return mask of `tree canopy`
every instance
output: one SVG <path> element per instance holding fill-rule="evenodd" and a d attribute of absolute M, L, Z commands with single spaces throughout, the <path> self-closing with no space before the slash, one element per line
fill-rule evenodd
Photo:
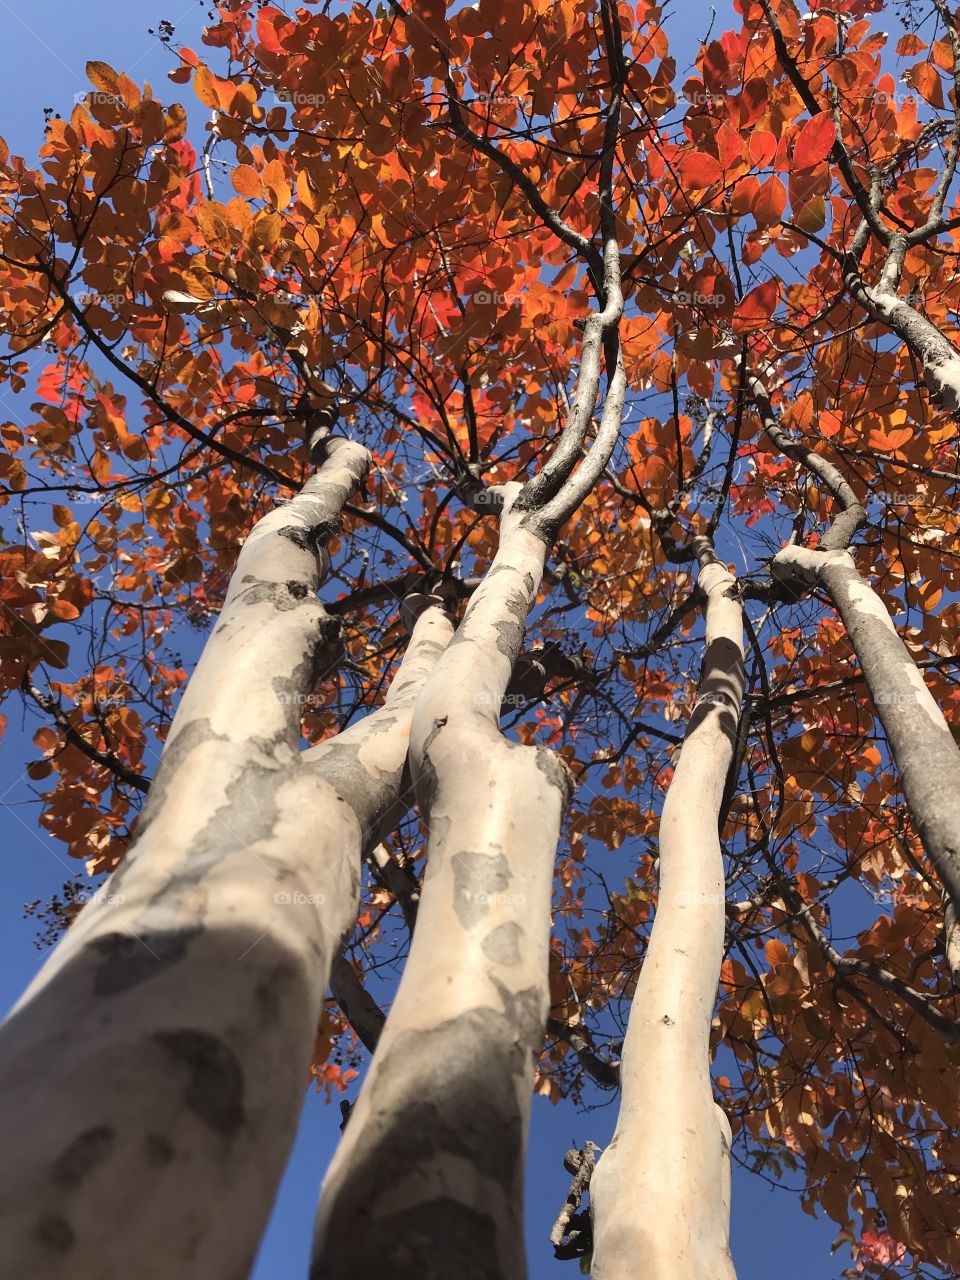
<path fill-rule="evenodd" d="M 532 476 L 574 419 L 585 461 L 602 423 L 573 391 L 591 299 L 603 289 L 605 244 L 616 241 L 625 307 L 604 387 L 622 358 L 627 390 L 620 443 L 573 520 L 561 526 L 502 713 L 511 738 L 556 749 L 576 783 L 556 863 L 549 1024 L 536 1089 L 588 1102 L 616 1087 L 625 1020 L 656 906 L 658 820 L 697 681 L 703 639 L 693 539 L 706 534 L 737 577 L 747 625 L 746 699 L 724 801 L 728 941 L 714 1025 L 716 1095 L 734 1128 L 733 1156 L 771 1179 L 800 1170 L 806 1207 L 826 1210 L 851 1246 L 850 1276 L 956 1275 L 960 1116 L 956 919 L 906 804 L 881 719 L 884 691 L 870 695 L 846 629 L 825 592 L 771 572 L 771 560 L 789 542 L 816 549 L 844 512 L 855 511 L 854 554 L 957 737 L 960 714 L 958 239 L 960 33 L 947 2 L 736 0 L 734 21 L 704 39 L 689 74 L 671 56 L 671 33 L 689 14 L 639 0 L 481 0 L 473 5 L 308 3 L 290 12 L 248 0 L 222 0 L 197 49 L 177 44 L 167 23 L 172 86 L 144 86 L 100 61 L 87 65 L 91 89 L 68 115 L 50 117 L 35 167 L 0 144 L 0 379 L 30 405 L 30 426 L 2 425 L 0 688 L 34 715 L 41 825 L 95 878 L 122 861 L 189 666 L 182 656 L 215 621 L 242 541 L 259 515 L 298 490 L 311 469 L 305 438 L 333 427 L 369 447 L 375 465 L 334 540 L 324 602 L 342 621 L 342 653 L 303 706 L 304 739 L 317 743 L 378 705 L 407 639 L 399 602 L 412 592 L 468 600 L 498 547 L 493 487 Z M 407 950 L 422 867 L 423 829 L 413 812 L 369 861 L 348 968 L 384 1004 Z M 346 1090 L 366 1050 L 348 999 L 328 1000 L 313 1071 L 331 1098 Z M 80 879 L 56 906 L 67 924 Z"/>

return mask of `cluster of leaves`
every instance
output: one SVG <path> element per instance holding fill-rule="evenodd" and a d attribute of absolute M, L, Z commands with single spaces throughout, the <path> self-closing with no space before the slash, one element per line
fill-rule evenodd
<path fill-rule="evenodd" d="M 453 579 L 463 597 L 496 551 L 496 517 L 475 500 L 481 486 L 529 475 L 567 416 L 596 240 L 604 95 L 611 78 L 600 20 L 619 20 L 626 64 L 614 179 L 626 309 L 620 332 L 629 383 L 623 440 L 606 475 L 560 538 L 530 628 L 530 662 L 503 709 L 510 733 L 558 748 L 580 782 L 558 853 L 550 1031 L 537 1088 L 586 1100 L 615 1081 L 617 1047 L 656 903 L 657 818 L 696 684 L 702 642 L 689 539 L 708 531 L 749 597 L 749 694 L 723 835 L 729 866 L 729 943 L 715 1025 L 718 1094 L 736 1132 L 735 1156 L 771 1176 L 800 1167 L 809 1208 L 819 1205 L 848 1233 L 857 1275 L 955 1274 L 960 1267 L 953 1206 L 960 1169 L 957 1001 L 941 938 L 942 898 L 900 796 L 895 772 L 846 634 L 826 603 L 768 592 L 767 560 L 790 536 L 815 545 L 834 513 L 831 499 L 766 437 L 736 362 L 761 370 L 784 430 L 841 467 L 871 517 L 856 552 L 951 723 L 960 723 L 956 417 L 931 400 L 916 355 L 858 301 L 847 280 L 867 192 L 888 228 L 922 228 L 957 140 L 954 19 L 932 2 L 895 44 L 876 24 L 897 19 L 879 0 L 836 0 L 804 14 L 789 0 L 737 0 L 731 29 L 698 45 L 688 74 L 671 54 L 671 21 L 659 6 L 576 0 L 481 0 L 473 6 L 308 4 L 292 14 L 248 0 L 223 0 L 197 51 L 165 39 L 187 102 L 167 104 L 102 62 L 88 66 L 92 90 L 66 119 L 51 118 L 36 167 L 0 146 L 0 281 L 5 349 L 0 374 L 23 404 L 23 421 L 2 426 L 0 488 L 7 515 L 0 582 L 0 689 L 36 714 L 41 824 L 96 876 L 121 859 L 200 638 L 218 611 L 238 548 L 254 519 L 307 475 L 302 427 L 336 402 L 344 429 L 372 449 L 370 489 L 348 508 L 324 596 L 344 622 L 344 658 L 304 709 L 304 738 L 316 742 L 377 703 L 404 642 L 397 601 L 411 586 Z M 942 226 L 906 252 L 901 292 L 952 341 L 960 294 L 951 192 Z M 370 988 L 386 997 L 407 943 L 407 917 L 372 863 L 352 950 Z M 345 1017 L 331 1002 L 318 1042 L 317 1075 L 328 1091 L 346 1087 L 360 1051 Z M 422 835 L 413 816 L 385 847 L 415 885 Z M 867 236 L 854 267 L 874 283 L 885 265 L 883 245 Z"/>

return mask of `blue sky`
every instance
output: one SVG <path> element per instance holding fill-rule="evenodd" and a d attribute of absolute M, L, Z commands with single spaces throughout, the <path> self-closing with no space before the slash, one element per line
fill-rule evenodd
<path fill-rule="evenodd" d="M 171 99 L 191 92 L 165 81 L 171 55 L 146 30 L 165 16 L 176 26 L 175 40 L 199 47 L 199 29 L 208 19 L 205 6 L 197 1 L 159 8 L 155 0 L 44 0 L 43 6 L 0 2 L 5 74 L 0 92 L 0 131 L 14 151 L 32 158 L 42 137 L 44 106 L 68 115 L 75 97 L 90 87 L 83 70 L 86 59 L 102 59 L 137 80 L 150 79 L 158 95 Z M 8 1008 L 43 960 L 34 943 L 35 923 L 23 918 L 23 903 L 52 896 L 67 878 L 81 873 L 58 845 L 39 830 L 24 765 L 35 753 L 30 741 L 33 725 L 23 731 L 15 714 L 0 753 L 0 842 L 3 892 L 0 898 L 0 1002 Z M 832 1259 L 828 1247 L 836 1232 L 833 1224 L 804 1216 L 797 1196 L 773 1190 L 755 1176 L 735 1170 L 733 1204 L 733 1252 L 740 1280 L 835 1280 L 848 1263 L 845 1250 Z M 563 1150 L 588 1138 L 602 1144 L 608 1141 L 616 1116 L 612 1105 L 585 1115 L 566 1103 L 555 1107 L 539 1097 L 534 1101 L 528 1200 L 528 1232 L 532 1280 L 571 1279 L 579 1273 L 575 1264 L 553 1262 L 547 1236 L 570 1181 L 562 1166 Z M 317 1187 L 338 1135 L 339 1113 L 311 1095 L 307 1098 L 301 1130 L 255 1274 L 258 1280 L 304 1274 Z M 697 40 L 710 23 L 709 7 L 681 6 L 671 30 L 680 67 L 692 58 Z M 2 401 L 3 416 L 21 422 L 26 405 Z M 719 0 L 715 32 L 722 31 L 730 3 Z"/>

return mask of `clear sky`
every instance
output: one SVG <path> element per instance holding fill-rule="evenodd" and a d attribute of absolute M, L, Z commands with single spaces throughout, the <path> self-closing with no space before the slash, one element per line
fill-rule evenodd
<path fill-rule="evenodd" d="M 87 59 L 101 59 L 138 80 L 150 80 L 158 96 L 171 100 L 192 97 L 192 90 L 166 81 L 171 56 L 147 31 L 165 17 L 175 25 L 174 41 L 200 47 L 199 30 L 210 19 L 206 5 L 197 1 L 159 4 L 154 0 L 44 0 L 40 3 L 0 0 L 4 76 L 0 85 L 0 131 L 14 152 L 33 159 L 42 137 L 44 106 L 68 115 L 75 96 L 90 88 L 83 69 Z M 34 943 L 35 923 L 23 918 L 23 903 L 55 894 L 67 878 L 82 874 L 58 845 L 38 829 L 30 784 L 22 771 L 36 751 L 14 716 L 0 753 L 0 1004 L 8 1008 L 43 960 Z M 849 1263 L 846 1248 L 832 1258 L 829 1246 L 837 1231 L 830 1222 L 814 1221 L 800 1211 L 799 1196 L 771 1189 L 755 1175 L 735 1169 L 733 1199 L 733 1253 L 740 1280 L 835 1280 Z M 566 1103 L 555 1107 L 539 1097 L 534 1101 L 528 1200 L 528 1232 L 532 1280 L 571 1280 L 580 1273 L 575 1263 L 555 1263 L 547 1236 L 570 1182 L 561 1165 L 564 1150 L 589 1138 L 603 1145 L 610 1137 L 615 1117 L 612 1105 L 585 1115 Z M 258 1280 L 277 1280 L 304 1274 L 317 1187 L 338 1135 L 339 1112 L 312 1095 L 307 1098 L 301 1130 L 255 1274 Z M 677 17 L 669 29 L 680 68 L 692 59 L 698 40 L 710 24 L 711 7 L 678 0 Z M 29 396 L 19 402 L 0 395 L 3 418 L 22 423 L 29 414 Z M 730 0 L 717 0 L 716 32 L 722 31 Z M 624 847 L 622 872 L 627 873 L 629 849 Z M 224 1206 L 211 1204 L 211 1212 L 224 1213 Z"/>

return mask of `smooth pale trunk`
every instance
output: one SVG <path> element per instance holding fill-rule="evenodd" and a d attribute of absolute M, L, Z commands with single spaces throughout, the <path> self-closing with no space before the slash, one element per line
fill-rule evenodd
<path fill-rule="evenodd" d="M 503 522 L 499 551 L 450 647 L 445 651 L 417 703 L 411 737 L 411 761 L 418 797 L 429 825 L 427 865 L 413 943 L 396 999 L 322 1193 L 312 1277 L 341 1280 L 383 1277 L 437 1280 L 463 1277 L 514 1280 L 525 1275 L 522 1220 L 525 1142 L 536 1059 L 542 1044 L 548 1003 L 548 960 L 552 871 L 568 780 L 551 751 L 509 743 L 498 731 L 499 710 L 544 568 L 545 544 L 508 513 Z"/>
<path fill-rule="evenodd" d="M 296 1128 L 332 956 L 356 912 L 362 848 L 379 838 L 380 821 L 401 803 L 412 700 L 451 628 L 437 609 L 421 618 L 395 685 L 397 697 L 329 745 L 300 755 L 300 710 L 313 685 L 317 659 L 334 660 L 330 620 L 314 594 L 327 563 L 321 544 L 335 529 L 341 507 L 367 471 L 366 450 L 334 441 L 329 459 L 298 497 L 260 520 L 243 548 L 221 616 L 177 712 L 135 843 L 124 863 L 80 915 L 0 1031 L 0 1276 L 105 1280 L 246 1277 Z M 353 771 L 341 768 L 345 752 L 352 752 Z"/>
<path fill-rule="evenodd" d="M 902 642 L 881 599 L 859 573 L 850 552 L 787 547 L 774 558 L 773 570 L 783 578 L 822 583 L 842 620 L 866 680 L 900 777 L 914 824 L 954 910 L 960 912 L 960 751 L 943 715 L 927 687 L 920 670 Z"/>
<path fill-rule="evenodd" d="M 599 1160 L 590 1184 L 594 1245 L 591 1275 L 597 1280 L 734 1280 L 729 1248 L 729 1124 L 713 1099 L 709 1066 L 709 1037 L 722 957 L 725 924 L 723 863 L 718 833 L 718 818 L 743 695 L 742 611 L 731 592 L 735 581 L 723 566 L 708 561 L 700 571 L 700 584 L 707 596 L 705 657 L 700 689 L 665 802 L 660 827 L 660 891 L 654 926 L 632 1004 L 621 1066 L 622 1101 L 614 1138 Z"/>
<path fill-rule="evenodd" d="M 886 322 L 918 357 L 923 371 L 924 381 L 935 403 L 955 414 L 960 410 L 960 352 L 929 319 L 899 296 L 893 288 L 864 288 L 863 293 L 869 304 L 868 308 L 877 318 Z"/>

